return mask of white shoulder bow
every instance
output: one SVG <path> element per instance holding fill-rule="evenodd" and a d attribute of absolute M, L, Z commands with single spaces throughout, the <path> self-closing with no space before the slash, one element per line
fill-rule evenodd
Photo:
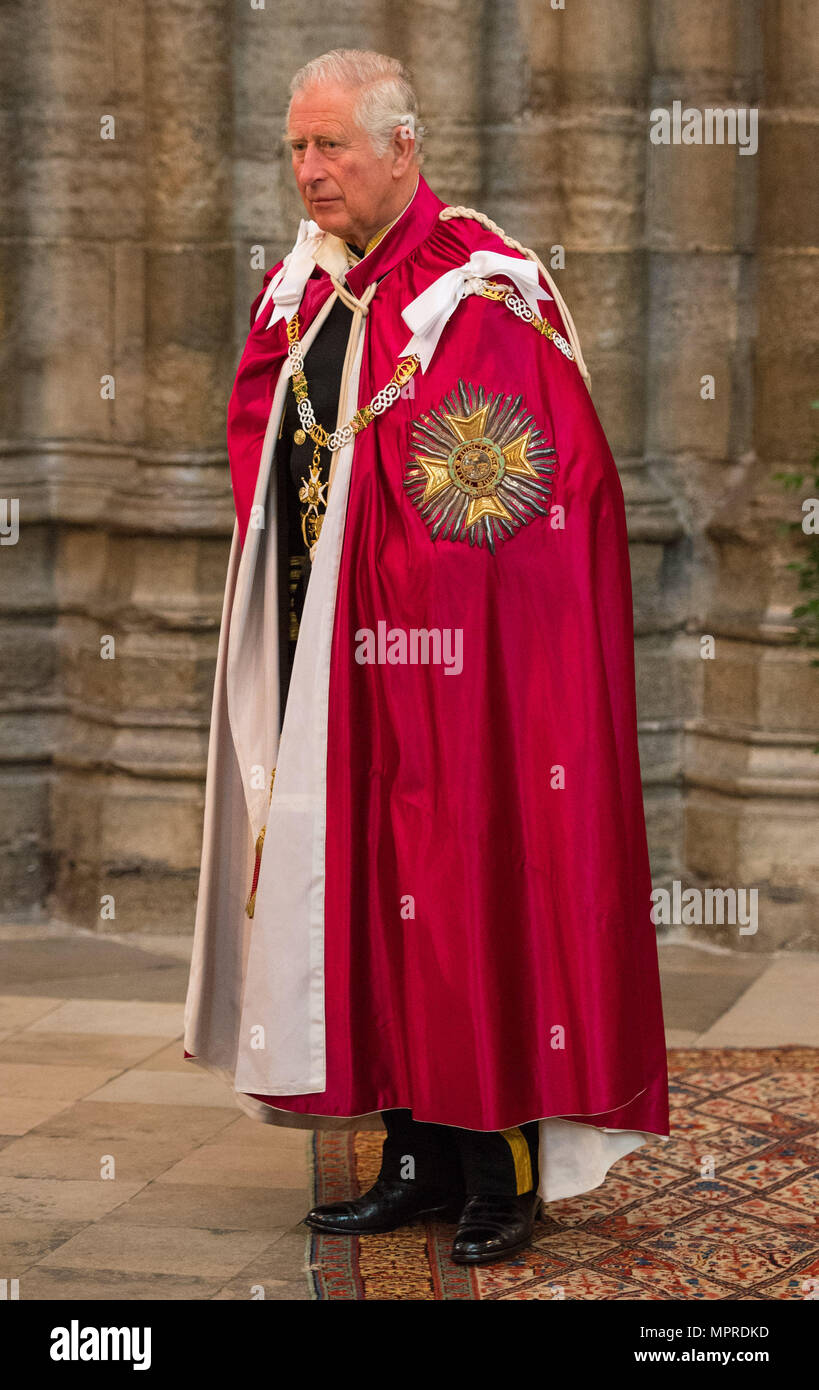
<path fill-rule="evenodd" d="M 418 355 L 422 371 L 426 371 L 444 327 L 460 301 L 469 294 L 480 292 L 491 275 L 501 274 L 512 280 L 524 300 L 534 313 L 538 313 L 538 300 L 553 298 L 539 283 L 537 265 L 532 261 L 486 250 L 475 252 L 464 265 L 444 273 L 402 311 L 402 318 L 414 334 L 399 356 Z"/>

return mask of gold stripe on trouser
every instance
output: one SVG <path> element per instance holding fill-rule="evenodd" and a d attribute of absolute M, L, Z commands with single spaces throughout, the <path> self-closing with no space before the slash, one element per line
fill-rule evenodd
<path fill-rule="evenodd" d="M 517 1191 L 518 1195 L 529 1192 L 533 1187 L 533 1178 L 529 1146 L 519 1127 L 499 1131 L 510 1147 L 514 1163 Z"/>

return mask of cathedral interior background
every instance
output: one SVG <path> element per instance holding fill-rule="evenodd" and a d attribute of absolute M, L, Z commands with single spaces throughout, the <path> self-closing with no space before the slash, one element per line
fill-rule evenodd
<path fill-rule="evenodd" d="M 801 498 L 773 476 L 781 470 L 809 470 L 816 435 L 819 202 L 815 177 L 818 30 L 808 0 L 570 0 L 554 10 L 547 0 L 267 0 L 110 0 L 5 0 L 3 63 L 1 497 L 19 501 L 19 540 L 3 540 L 0 816 L 0 887 L 6 918 L 54 920 L 107 933 L 193 930 L 211 690 L 233 513 L 225 441 L 226 403 L 262 274 L 291 247 L 302 211 L 280 143 L 291 72 L 332 46 L 378 48 L 409 62 L 427 129 L 424 175 L 442 199 L 483 210 L 550 265 L 574 315 L 592 377 L 594 400 L 620 469 L 628 510 L 634 592 L 641 758 L 655 882 L 759 889 L 759 933 L 740 937 L 734 925 L 691 926 L 691 937 L 746 951 L 817 948 L 819 819 L 819 678 L 812 650 L 794 641 L 797 581 L 787 567 L 806 542 L 786 526 L 801 519 Z M 679 101 L 690 108 L 759 108 L 758 146 L 653 143 L 649 113 Z"/>

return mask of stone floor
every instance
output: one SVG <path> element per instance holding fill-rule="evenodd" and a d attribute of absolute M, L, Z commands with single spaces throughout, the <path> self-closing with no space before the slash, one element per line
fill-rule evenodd
<path fill-rule="evenodd" d="M 308 1300 L 305 1229 L 300 1223 L 308 1204 L 307 1133 L 256 1123 L 239 1112 L 226 1085 L 183 1061 L 181 1040 L 190 938 L 146 937 L 103 938 L 62 928 L 9 926 L 0 932 L 0 1278 L 18 1279 L 20 1299 L 250 1299 L 260 1284 L 267 1300 Z M 819 960 L 816 956 L 740 954 L 679 942 L 659 947 L 669 1046 L 819 1045 Z"/>

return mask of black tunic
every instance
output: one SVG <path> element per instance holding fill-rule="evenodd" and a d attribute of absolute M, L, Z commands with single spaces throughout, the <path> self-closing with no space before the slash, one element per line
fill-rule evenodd
<path fill-rule="evenodd" d="M 315 445 L 308 434 L 302 444 L 295 444 L 294 433 L 301 428 L 293 390 L 289 388 L 277 447 L 278 573 L 280 601 L 279 614 L 280 716 L 282 721 L 291 676 L 298 632 L 311 570 L 311 563 L 301 530 L 301 504 L 298 493 L 309 473 Z M 352 312 L 338 299 L 305 355 L 305 371 L 309 396 L 317 422 L 330 433 L 336 428 L 342 372 L 351 325 Z M 325 447 L 321 452 L 321 477 L 326 483 L 332 455 Z"/>

